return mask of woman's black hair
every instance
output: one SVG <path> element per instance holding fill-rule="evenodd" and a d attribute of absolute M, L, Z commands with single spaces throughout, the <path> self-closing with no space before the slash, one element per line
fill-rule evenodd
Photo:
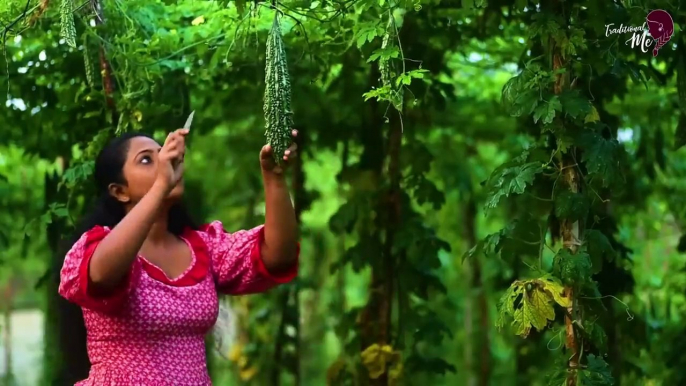
<path fill-rule="evenodd" d="M 94 176 L 96 187 L 99 195 L 91 211 L 85 216 L 77 227 L 73 242 L 76 242 L 81 235 L 96 226 L 100 226 L 112 228 L 118 224 L 124 217 L 126 213 L 123 204 L 114 198 L 109 191 L 110 184 L 115 183 L 122 184 L 126 183 L 123 173 L 123 169 L 126 159 L 131 138 L 142 137 L 153 138 L 147 134 L 134 132 L 135 133 L 126 133 L 110 141 L 101 151 L 95 161 Z M 197 226 L 181 202 L 170 207 L 168 215 L 168 230 L 175 235 L 179 235 L 187 228 L 198 230 Z"/>

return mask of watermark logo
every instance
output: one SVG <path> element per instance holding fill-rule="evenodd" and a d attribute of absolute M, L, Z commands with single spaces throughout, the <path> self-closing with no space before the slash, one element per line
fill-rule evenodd
<path fill-rule="evenodd" d="M 616 28 L 614 23 L 606 25 L 606 38 L 611 35 L 632 33 L 632 36 L 624 43 L 632 48 L 639 48 L 645 53 L 649 52 L 651 46 L 653 46 L 652 54 L 655 58 L 658 55 L 659 51 L 671 38 L 674 32 L 674 25 L 673 20 L 670 14 L 663 10 L 653 10 L 647 15 L 645 23 L 640 26 L 625 26 L 621 24 Z"/>

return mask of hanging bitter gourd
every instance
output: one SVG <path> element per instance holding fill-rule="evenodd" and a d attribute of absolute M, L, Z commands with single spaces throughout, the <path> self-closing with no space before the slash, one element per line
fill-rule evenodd
<path fill-rule="evenodd" d="M 284 43 L 281 34 L 281 29 L 277 12 L 268 35 L 266 46 L 265 87 L 264 101 L 265 129 L 266 142 L 273 148 L 275 161 L 280 165 L 283 160 L 284 153 L 292 143 L 292 137 L 291 132 L 293 124 L 291 105 L 291 84 L 288 70 Z"/>
<path fill-rule="evenodd" d="M 90 88 L 93 88 L 95 84 L 95 70 L 93 62 L 91 61 L 90 52 L 88 45 L 89 42 L 87 38 L 88 35 L 84 35 L 83 50 L 84 62 L 85 72 L 87 84 Z"/>
<path fill-rule="evenodd" d="M 73 11 L 74 7 L 73 4 L 73 0 L 62 0 L 60 6 L 60 29 L 61 27 L 60 35 L 71 48 L 76 48 L 76 33 L 74 17 Z"/>
<path fill-rule="evenodd" d="M 393 55 L 390 54 L 389 47 L 393 47 L 398 38 L 398 32 L 394 18 L 393 12 L 389 9 L 388 14 L 388 20 L 385 33 L 382 40 L 381 50 L 384 54 L 379 57 L 379 71 L 380 75 L 379 80 L 382 86 L 379 90 L 378 101 L 386 101 L 390 103 L 398 113 L 400 122 L 401 132 L 403 132 L 403 124 L 402 117 L 404 101 L 404 85 L 401 84 L 397 68 L 393 61 Z M 398 53 L 403 61 L 401 48 L 399 42 L 397 45 Z M 390 122 L 389 116 L 384 113 L 384 118 L 386 123 Z"/>
<path fill-rule="evenodd" d="M 383 88 L 386 89 L 389 94 L 389 100 L 397 111 L 402 112 L 403 108 L 404 91 L 403 87 L 395 87 L 393 80 L 396 75 L 391 58 L 381 57 L 379 61 L 380 80 Z M 386 50 L 391 42 L 391 38 L 395 36 L 395 23 L 393 19 L 393 15 L 391 11 L 389 11 L 387 25 L 385 34 L 382 40 L 381 50 Z"/>

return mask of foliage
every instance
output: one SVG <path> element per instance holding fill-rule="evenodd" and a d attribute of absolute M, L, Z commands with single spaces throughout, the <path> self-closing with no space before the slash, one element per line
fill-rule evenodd
<path fill-rule="evenodd" d="M 0 78 L 7 87 L 0 152 L 0 249 L 0 287 L 17 278 L 21 302 L 46 309 L 47 322 L 44 384 L 74 382 L 72 368 L 87 368 L 57 340 L 66 325 L 78 323 L 55 298 L 61 241 L 94 197 L 90 183 L 95 155 L 107 140 L 124 131 L 140 130 L 159 136 L 181 125 L 192 109 L 197 111 L 188 153 L 188 199 L 201 219 L 219 218 L 233 230 L 262 223 L 264 208 L 256 155 L 265 140 L 260 127 L 297 128 L 303 163 L 291 181 L 302 234 L 302 273 L 297 281 L 269 294 L 229 299 L 233 334 L 209 365 L 216 384 L 351 384 L 459 384 L 538 385 L 683 384 L 685 379 L 679 370 L 686 282 L 681 274 L 685 261 L 675 251 L 686 213 L 686 165 L 680 156 L 686 141 L 685 56 L 680 28 L 656 58 L 624 43 L 630 34 L 607 35 L 607 24 L 641 25 L 650 9 L 666 9 L 680 26 L 685 16 L 668 1 L 428 1 L 292 1 L 268 3 L 236 1 L 75 1 L 13 0 L 0 4 L 6 65 Z M 286 52 L 278 71 L 289 74 L 292 100 L 279 95 L 285 115 L 272 114 L 269 73 L 270 33 L 277 19 Z M 38 301 L 33 284 L 42 275 L 48 295 L 45 306 Z M 551 342 L 557 340 L 566 348 L 551 356 Z"/>
<path fill-rule="evenodd" d="M 540 331 L 546 327 L 549 321 L 553 321 L 555 317 L 553 302 L 565 308 L 571 306 L 571 299 L 564 296 L 562 285 L 553 278 L 545 277 L 540 279 L 514 282 L 504 295 L 499 305 L 501 316 L 497 323 L 497 327 L 502 327 L 506 318 L 513 318 L 512 324 L 517 334 L 525 338 L 529 335 L 532 327 Z"/>

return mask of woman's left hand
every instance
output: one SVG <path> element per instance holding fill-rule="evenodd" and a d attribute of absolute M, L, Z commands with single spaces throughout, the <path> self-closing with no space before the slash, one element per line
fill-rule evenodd
<path fill-rule="evenodd" d="M 283 174 L 284 171 L 297 156 L 297 145 L 294 141 L 290 147 L 285 152 L 283 159 L 284 162 L 280 165 L 277 164 L 274 159 L 272 146 L 268 145 L 263 146 L 260 153 L 260 163 L 263 171 L 273 173 L 278 175 Z M 292 135 L 295 140 L 298 134 L 297 130 L 292 130 Z"/>

